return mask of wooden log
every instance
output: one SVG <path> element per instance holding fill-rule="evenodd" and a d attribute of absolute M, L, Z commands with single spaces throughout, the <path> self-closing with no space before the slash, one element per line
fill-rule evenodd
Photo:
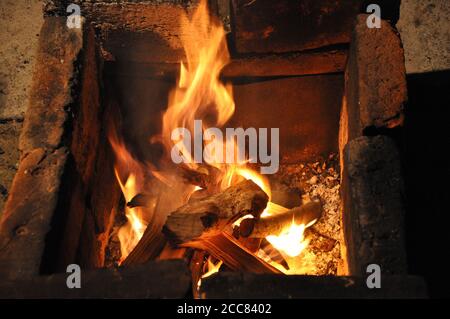
<path fill-rule="evenodd" d="M 243 246 L 232 236 L 224 232 L 216 235 L 191 241 L 182 245 L 184 247 L 189 247 L 204 250 L 217 259 L 222 260 L 226 266 L 235 271 L 241 271 L 257 273 L 282 273 L 280 271 L 256 256 Z"/>
<path fill-rule="evenodd" d="M 175 197 L 168 189 L 161 189 L 156 205 L 151 207 L 142 206 L 147 209 L 151 209 L 154 211 L 150 214 L 152 217 L 141 239 L 136 246 L 126 258 L 121 265 L 126 266 L 145 263 L 158 257 L 166 244 L 166 238 L 162 233 L 162 229 L 167 217 L 167 213 L 171 211 L 181 204 L 181 196 Z"/>
<path fill-rule="evenodd" d="M 140 241 L 122 263 L 121 266 L 129 266 L 144 263 L 148 261 L 156 258 L 161 252 L 166 242 L 165 238 L 161 231 L 163 223 L 159 218 L 151 220 Z"/>
<path fill-rule="evenodd" d="M 258 256 L 264 260 L 268 262 L 274 262 L 279 264 L 285 268 L 286 270 L 290 269 L 288 264 L 284 257 L 282 255 L 268 240 L 264 238 L 265 239 L 258 239 L 261 241 L 260 248 L 261 250 Z M 247 238 L 248 240 L 253 239 L 257 239 L 255 238 Z"/>
<path fill-rule="evenodd" d="M 241 217 L 247 214 L 251 214 L 255 217 L 259 217 L 266 206 L 268 201 L 268 197 L 260 187 L 250 180 L 246 180 L 238 184 L 230 187 L 222 192 L 204 199 L 188 203 L 169 214 L 164 226 L 163 231 L 166 236 L 172 244 L 179 244 L 188 242 L 201 237 L 213 236 L 219 234 L 229 225 Z"/>
<path fill-rule="evenodd" d="M 321 217 L 322 211 L 322 204 L 318 201 L 313 201 L 306 204 L 283 213 L 259 219 L 255 218 L 248 218 L 241 221 L 239 228 L 239 232 L 242 237 L 260 238 L 264 238 L 270 235 L 278 235 L 295 220 L 296 225 L 302 224 L 307 225 Z"/>
<path fill-rule="evenodd" d="M 166 243 L 166 244 L 156 260 L 161 260 L 182 259 L 188 259 L 190 254 L 188 254 L 188 250 L 185 248 L 175 248 L 168 243 Z"/>
<path fill-rule="evenodd" d="M 241 245 L 253 253 L 255 253 L 256 254 L 260 248 L 261 243 L 261 239 L 259 238 L 248 238 L 240 237 L 238 240 Z"/>
<path fill-rule="evenodd" d="M 178 167 L 179 174 L 182 176 L 186 183 L 198 186 L 204 189 L 209 189 L 212 191 L 217 191 L 217 186 L 221 180 L 222 174 L 220 170 L 212 166 L 208 165 L 201 165 L 195 170 L 183 165 Z"/>

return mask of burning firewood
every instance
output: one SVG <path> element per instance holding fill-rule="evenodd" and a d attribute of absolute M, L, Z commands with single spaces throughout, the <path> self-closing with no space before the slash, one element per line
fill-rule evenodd
<path fill-rule="evenodd" d="M 175 248 L 168 243 L 166 243 L 166 244 L 161 252 L 157 258 L 157 260 L 163 260 L 178 259 L 182 259 L 186 258 L 187 259 L 190 254 L 186 248 Z"/>
<path fill-rule="evenodd" d="M 313 201 L 285 212 L 264 218 L 249 218 L 242 220 L 239 226 L 239 233 L 241 237 L 260 238 L 264 238 L 270 235 L 279 235 L 282 231 L 290 226 L 293 221 L 298 225 L 302 224 L 307 225 L 321 217 L 322 211 L 322 204 L 318 201 Z"/>
<path fill-rule="evenodd" d="M 273 246 L 268 240 L 264 238 L 261 241 L 260 249 L 258 253 L 258 256 L 264 260 L 268 262 L 274 262 L 282 266 L 287 270 L 290 270 L 289 266 L 287 262 L 280 252 L 276 249 Z M 249 239 L 255 239 L 253 238 L 246 238 Z"/>
<path fill-rule="evenodd" d="M 138 264 L 142 264 L 148 261 L 156 258 L 160 253 L 166 243 L 166 239 L 161 232 L 161 223 L 160 219 L 154 218 L 149 224 L 143 236 L 136 247 L 132 251 L 122 263 L 121 266 L 129 266 Z"/>
<path fill-rule="evenodd" d="M 151 210 L 151 217 L 145 230 L 142 237 L 134 248 L 121 264 L 123 266 L 128 266 L 145 263 L 146 262 L 154 259 L 160 255 L 167 241 L 162 231 L 163 226 L 166 220 L 167 213 L 171 211 L 181 204 L 181 198 L 175 198 L 168 190 L 168 189 L 163 188 L 156 202 L 152 205 L 151 201 L 148 201 L 148 195 L 144 194 L 137 194 L 127 205 L 128 207 L 133 206 L 140 207 L 147 210 Z"/>
<path fill-rule="evenodd" d="M 217 259 L 221 261 L 232 270 L 237 271 L 244 271 L 256 273 L 280 273 L 282 272 L 256 256 L 244 247 L 232 236 L 224 232 L 216 235 L 191 241 L 182 245 L 183 246 L 204 250 Z"/>
<path fill-rule="evenodd" d="M 230 187 L 222 192 L 197 201 L 190 202 L 171 213 L 168 217 L 164 226 L 163 231 L 168 239 L 174 244 L 180 244 L 189 242 L 195 239 L 202 238 L 219 234 L 230 224 L 246 214 L 251 214 L 257 218 L 262 212 L 266 206 L 268 201 L 268 196 L 255 183 L 250 180 L 246 180 L 238 184 Z"/>
<path fill-rule="evenodd" d="M 179 166 L 178 169 L 180 174 L 187 183 L 195 185 L 205 189 L 212 187 L 216 185 L 220 182 L 221 174 L 220 170 L 212 166 L 206 164 L 202 164 L 196 169 L 191 169 L 186 166 Z"/>

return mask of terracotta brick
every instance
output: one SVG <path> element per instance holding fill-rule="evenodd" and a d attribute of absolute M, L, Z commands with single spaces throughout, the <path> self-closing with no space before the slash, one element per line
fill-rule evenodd
<path fill-rule="evenodd" d="M 89 1 L 75 0 L 71 2 L 80 5 L 82 14 L 97 30 L 99 36 L 102 40 L 105 57 L 118 62 L 123 61 L 143 62 L 143 61 L 176 63 L 184 58 L 184 52 L 181 42 L 182 38 L 191 38 L 195 36 L 184 31 L 180 24 L 180 16 L 196 7 L 196 1 L 186 0 L 181 0 L 123 1 L 113 0 Z M 49 14 L 66 15 L 65 11 L 67 5 L 66 1 L 56 0 L 49 0 L 45 10 Z"/>
<path fill-rule="evenodd" d="M 0 253 L 1 274 L 8 278 L 27 278 L 38 274 L 41 270 L 43 257 L 46 250 L 46 242 L 60 199 L 62 177 L 66 170 L 69 156 L 69 138 L 68 130 L 71 117 L 77 99 L 73 96 L 79 77 L 78 67 L 81 63 L 81 52 L 83 45 L 83 29 L 67 29 L 65 18 L 47 17 L 40 32 L 39 46 L 27 112 L 19 142 L 21 153 L 21 161 L 5 209 L 0 228 Z"/>
<path fill-rule="evenodd" d="M 409 276 L 382 276 L 382 284 L 380 289 L 368 289 L 365 277 L 323 276 L 305 276 L 299 275 L 287 276 L 281 275 L 226 272 L 220 272 L 202 280 L 201 291 L 201 297 L 207 299 L 277 299 L 368 299 L 427 298 L 427 289 L 424 281 L 421 277 Z"/>
<path fill-rule="evenodd" d="M 233 93 L 236 104 L 236 111 L 229 123 L 230 127 L 280 128 L 280 143 L 279 147 L 281 163 L 295 163 L 311 161 L 322 155 L 337 151 L 340 100 L 343 94 L 343 76 L 338 74 L 314 75 L 313 76 L 284 78 L 258 82 L 238 84 L 233 87 Z"/>
<path fill-rule="evenodd" d="M 397 31 L 387 22 L 383 20 L 381 28 L 368 29 L 366 22 L 368 15 L 359 15 L 353 32 L 346 74 L 346 95 L 348 118 L 348 134 L 350 140 L 356 137 L 367 134 L 373 135 L 376 131 L 393 128 L 403 124 L 403 117 L 404 106 L 407 100 L 406 78 L 403 47 Z"/>
<path fill-rule="evenodd" d="M 81 289 L 67 289 L 67 273 L 36 277 L 31 280 L 20 280 L 13 281 L 9 280 L 0 282 L 0 298 L 31 298 L 46 299 L 103 298 L 138 298 L 142 299 L 185 298 L 191 286 L 191 277 L 186 263 L 182 260 L 167 260 L 163 261 L 155 261 L 142 265 L 127 268 L 94 270 L 90 271 L 81 269 Z"/>
<path fill-rule="evenodd" d="M 343 162 L 343 174 L 341 192 L 343 207 L 343 229 L 346 241 L 347 259 L 350 275 L 366 275 L 367 264 L 380 264 L 383 274 L 407 274 L 407 268 L 404 237 L 404 216 L 405 212 L 404 201 L 404 188 L 400 164 L 399 153 L 393 141 L 384 135 L 375 137 L 360 137 L 349 142 L 345 148 Z"/>
<path fill-rule="evenodd" d="M 362 1 L 332 0 L 317 1 L 313 0 L 290 1 L 286 0 L 279 1 L 265 0 L 251 1 L 245 0 L 232 0 L 232 29 L 234 34 L 236 51 L 240 53 L 258 53 L 299 51 L 323 47 L 338 44 L 349 43 L 353 21 L 360 9 Z"/>
<path fill-rule="evenodd" d="M 29 278 L 39 273 L 42 257 L 45 247 L 45 236 L 51 228 L 51 221 L 58 202 L 58 197 L 61 177 L 64 171 L 68 151 L 65 147 L 49 152 L 41 148 L 32 150 L 22 159 L 17 173 L 14 179 L 9 198 L 6 204 L 0 227 L 0 277 L 12 279 L 20 278 L 24 279 Z"/>
<path fill-rule="evenodd" d="M 58 260 L 62 269 L 75 258 L 85 213 L 85 207 L 93 177 L 100 131 L 100 106 L 95 41 L 93 30 L 85 23 L 81 29 L 68 29 L 64 17 L 47 17 L 41 30 L 38 55 L 29 104 L 20 141 L 21 161 L 5 210 L 0 230 L 2 253 L 0 257 L 1 271 L 8 278 L 35 276 L 41 272 L 54 271 Z"/>
<path fill-rule="evenodd" d="M 64 132 L 64 126 L 68 118 L 68 110 L 74 101 L 70 88 L 76 85 L 75 81 L 78 71 L 76 67 L 83 42 L 81 29 L 67 29 L 65 18 L 47 17 L 40 33 L 39 48 L 33 79 L 33 83 L 29 99 L 30 103 L 28 107 L 23 129 L 19 144 L 20 150 L 25 154 L 36 148 L 55 148 L 61 143 Z"/>

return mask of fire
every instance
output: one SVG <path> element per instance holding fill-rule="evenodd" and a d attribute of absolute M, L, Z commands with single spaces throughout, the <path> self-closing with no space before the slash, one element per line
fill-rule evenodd
<path fill-rule="evenodd" d="M 231 85 L 224 84 L 220 79 L 220 73 L 223 68 L 230 60 L 224 29 L 218 21 L 209 15 L 206 1 L 202 0 L 191 18 L 185 16 L 181 16 L 182 34 L 196 35 L 195 37 L 181 38 L 186 57 L 186 62 L 180 62 L 180 74 L 176 85 L 170 94 L 168 106 L 162 118 L 162 132 L 158 139 L 164 146 L 169 156 L 174 144 L 171 133 L 178 128 L 185 128 L 192 132 L 194 131 L 194 121 L 201 119 L 203 124 L 203 131 L 210 127 L 223 127 L 234 113 L 235 109 Z M 142 164 L 137 163 L 115 136 L 111 136 L 110 140 L 117 157 L 116 174 L 119 185 L 127 202 L 142 191 L 143 172 L 146 168 Z M 246 162 L 225 163 L 217 160 L 217 154 L 212 152 L 203 156 L 207 164 L 219 169 L 221 173 L 221 189 L 227 188 L 238 180 L 243 178 L 253 180 L 271 199 L 271 191 L 269 181 L 260 174 L 246 167 Z M 291 257 L 299 256 L 308 244 L 304 231 L 309 225 L 298 225 L 294 222 L 279 234 L 274 234 L 266 238 L 276 249 Z M 126 257 L 142 237 L 147 224 L 140 208 L 131 208 L 126 207 L 125 212 L 129 222 L 119 230 L 119 238 L 121 243 L 122 259 Z M 199 163 L 195 161 L 195 153 L 191 152 L 191 145 L 177 143 L 179 153 L 187 160 L 185 164 L 190 169 L 199 169 Z M 214 147 L 210 149 L 227 151 L 231 148 L 235 154 L 227 154 L 235 158 L 238 151 L 235 140 L 221 141 L 213 138 L 210 142 Z M 286 211 L 288 209 L 270 202 L 261 217 L 265 217 Z M 207 263 L 208 270 L 202 277 L 204 278 L 218 271 L 223 262 L 215 264 L 209 258 Z M 153 176 L 165 176 L 156 172 L 152 172 Z M 126 176 L 124 184 L 120 177 Z M 199 190 L 199 187 L 192 187 L 193 191 Z M 234 146 L 229 148 L 229 142 Z"/>
<path fill-rule="evenodd" d="M 298 225 L 293 221 L 289 228 L 283 230 L 281 234 L 277 235 L 272 235 L 265 237 L 275 248 L 284 252 L 290 257 L 297 257 L 308 245 L 309 241 L 304 239 L 304 232 L 306 228 L 304 224 Z"/>
<path fill-rule="evenodd" d="M 109 135 L 109 140 L 114 152 L 116 156 L 115 175 L 126 202 L 130 202 L 143 188 L 143 173 L 144 169 L 143 165 L 136 161 L 128 151 L 122 141 L 118 137 L 115 128 L 110 130 Z M 133 208 L 125 207 L 125 214 L 128 220 L 126 224 L 119 229 L 118 236 L 120 242 L 121 256 L 120 263 L 126 258 L 142 237 L 147 225 L 142 208 L 138 207 Z M 126 176 L 123 180 L 120 176 Z"/>
<path fill-rule="evenodd" d="M 271 197 L 271 190 L 270 185 L 267 179 L 260 174 L 250 169 L 246 168 L 236 168 L 236 174 L 237 174 L 247 179 L 251 180 L 256 184 L 268 195 L 270 201 Z"/>
<path fill-rule="evenodd" d="M 300 224 L 296 224 L 294 220 L 293 220 L 291 225 L 285 229 L 283 229 L 281 233 L 268 236 L 266 238 L 275 248 L 283 252 L 290 257 L 298 257 L 304 249 L 308 246 L 309 240 L 305 239 L 305 234 L 304 236 L 305 229 L 315 223 L 315 220 L 308 225 Z M 271 189 L 268 180 L 256 172 L 252 170 L 244 168 L 237 168 L 236 173 L 244 178 L 252 180 L 257 185 L 269 196 L 269 200 L 271 199 Z M 261 215 L 262 218 L 287 211 L 287 209 L 281 206 L 271 202 L 269 202 L 268 205 Z M 245 218 L 250 216 L 244 216 Z"/>
<path fill-rule="evenodd" d="M 142 237 L 147 226 L 147 225 L 144 221 L 140 207 L 131 208 L 125 207 L 125 214 L 128 220 L 127 224 L 120 228 L 118 232 L 118 237 L 121 244 L 120 246 L 121 250 L 121 257 L 122 261 L 128 256 L 131 251 L 137 244 Z M 124 185 L 121 181 L 118 173 L 116 169 L 116 177 L 121 189 L 125 199 L 127 203 L 137 194 L 136 187 L 136 179 L 135 175 L 131 174 L 128 178 Z"/>
<path fill-rule="evenodd" d="M 219 261 L 216 263 L 213 262 L 211 257 L 210 256 L 207 260 L 206 265 L 206 272 L 202 275 L 197 284 L 197 288 L 201 286 L 201 280 L 205 278 L 209 277 L 214 274 L 218 272 L 223 263 L 222 261 Z"/>

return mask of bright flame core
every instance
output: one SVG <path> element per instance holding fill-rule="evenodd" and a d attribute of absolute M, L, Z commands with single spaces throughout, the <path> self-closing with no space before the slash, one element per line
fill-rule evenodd
<path fill-rule="evenodd" d="M 282 233 L 278 235 L 270 235 L 265 238 L 277 249 L 282 251 L 291 257 L 295 257 L 301 254 L 301 253 L 307 246 L 310 241 L 304 238 L 304 232 L 306 228 L 304 224 L 298 225 L 293 221 L 290 227 L 282 231 Z"/>

